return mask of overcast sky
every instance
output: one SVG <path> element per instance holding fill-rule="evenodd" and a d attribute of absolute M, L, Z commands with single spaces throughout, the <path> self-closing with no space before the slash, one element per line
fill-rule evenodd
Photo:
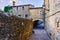
<path fill-rule="evenodd" d="M 41 7 L 43 3 L 43 0 L 14 0 L 16 1 L 16 5 L 20 5 L 19 4 L 21 5 L 24 4 L 22 5 L 27 4 L 32 4 L 36 6 L 37 7 Z M 11 5 L 12 4 L 12 0 L 0 0 L 0 9 L 3 9 L 5 7 L 3 6 Z"/>

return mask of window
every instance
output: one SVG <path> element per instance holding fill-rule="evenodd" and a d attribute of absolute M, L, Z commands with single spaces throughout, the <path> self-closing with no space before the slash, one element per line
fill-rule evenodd
<path fill-rule="evenodd" d="M 57 27 L 59 27 L 59 20 L 57 23 Z"/>
<path fill-rule="evenodd" d="M 21 15 L 17 15 L 20 16 L 21 18 Z"/>
<path fill-rule="evenodd" d="M 24 6 L 22 6 L 23 11 L 24 10 Z"/>
<path fill-rule="evenodd" d="M 60 20 L 59 16 L 57 19 L 56 17 L 56 27 L 60 27 L 59 23 L 60 25 L 60 23 L 59 19 Z"/>
<path fill-rule="evenodd" d="M 28 17 L 28 14 L 26 14 L 25 17 Z"/>

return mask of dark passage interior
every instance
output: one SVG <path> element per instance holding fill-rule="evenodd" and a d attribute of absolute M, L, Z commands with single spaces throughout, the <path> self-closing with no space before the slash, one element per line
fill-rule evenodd
<path fill-rule="evenodd" d="M 39 20 L 35 20 L 33 23 L 33 28 L 35 28 L 38 24 Z"/>

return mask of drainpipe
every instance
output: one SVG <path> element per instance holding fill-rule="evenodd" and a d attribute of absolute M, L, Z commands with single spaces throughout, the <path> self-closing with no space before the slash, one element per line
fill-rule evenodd
<path fill-rule="evenodd" d="M 43 7 L 43 16 L 44 26 L 45 28 L 45 15 L 46 17 L 45 9 L 46 5 L 45 7 L 45 0 L 44 1 L 44 3 L 42 7 Z"/>

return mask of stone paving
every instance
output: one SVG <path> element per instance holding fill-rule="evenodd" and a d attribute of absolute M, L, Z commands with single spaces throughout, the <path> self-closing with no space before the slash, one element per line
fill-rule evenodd
<path fill-rule="evenodd" d="M 37 30 L 39 29 L 34 29 L 35 33 L 31 35 L 32 36 L 28 39 L 31 40 L 50 40 L 45 30 L 39 30 L 41 29 Z"/>

